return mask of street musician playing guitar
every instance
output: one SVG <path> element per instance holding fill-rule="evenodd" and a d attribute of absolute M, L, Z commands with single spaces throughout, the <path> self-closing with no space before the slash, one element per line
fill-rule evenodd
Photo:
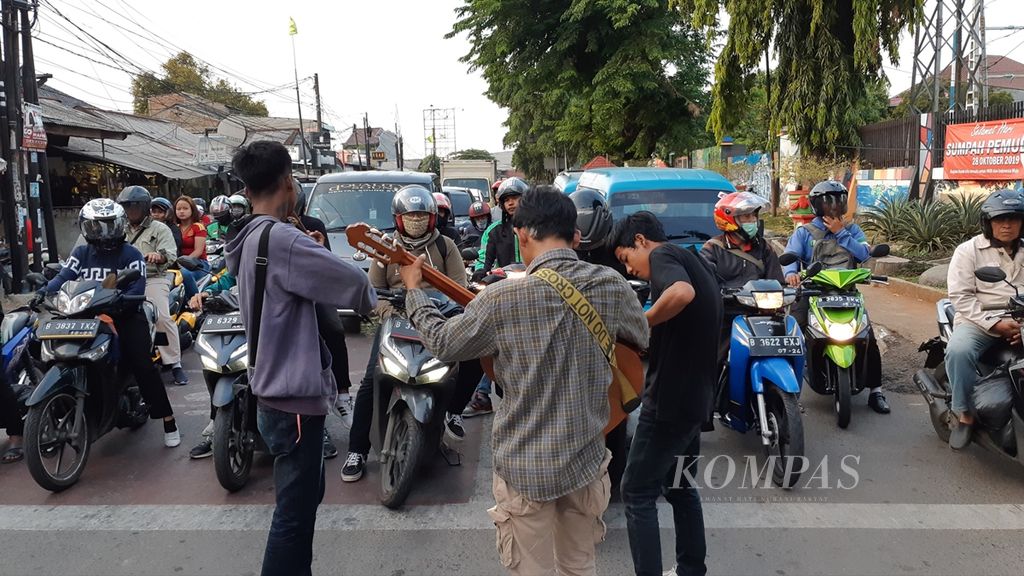
<path fill-rule="evenodd" d="M 531 188 L 521 199 L 513 224 L 528 274 L 525 278 L 505 280 L 487 288 L 465 307 L 465 313 L 445 320 L 420 288 L 424 276 L 422 256 L 400 270 L 407 289 L 406 308 L 426 347 L 444 362 L 493 356 L 493 372 L 504 393 L 493 423 L 494 474 L 493 489 L 496 505 L 488 511 L 497 526 L 500 560 L 511 574 L 553 573 L 557 561 L 559 573 L 593 574 L 595 570 L 595 543 L 604 536 L 603 513 L 609 501 L 608 463 L 611 458 L 602 434 L 609 424 L 609 383 L 617 373 L 615 342 L 625 342 L 640 350 L 647 347 L 649 330 L 642 308 L 626 280 L 612 269 L 579 261 L 574 251 L 576 210 L 572 202 L 553 187 Z"/>

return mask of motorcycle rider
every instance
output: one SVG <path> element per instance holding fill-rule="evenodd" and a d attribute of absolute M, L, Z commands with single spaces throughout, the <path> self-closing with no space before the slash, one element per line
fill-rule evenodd
<path fill-rule="evenodd" d="M 815 217 L 811 222 L 796 229 L 787 244 L 786 251 L 796 254 L 800 261 L 783 267 L 786 282 L 792 287 L 797 287 L 802 283 L 798 271 L 801 263 L 821 262 L 825 269 L 849 268 L 870 259 L 870 247 L 863 231 L 856 223 L 848 223 L 844 220 L 847 209 L 848 191 L 840 182 L 828 180 L 820 182 L 813 187 L 809 195 Z M 874 332 L 872 327 L 867 344 L 867 381 L 870 389 L 868 404 L 878 414 L 890 414 L 890 407 L 881 389 L 881 358 Z M 792 308 L 793 315 L 802 327 L 806 325 L 808 307 L 806 301 L 800 301 Z"/>
<path fill-rule="evenodd" d="M 512 177 L 502 181 L 495 196 L 502 213 L 502 218 L 490 226 L 482 235 L 477 263 L 474 268 L 474 281 L 483 278 L 494 267 L 499 267 L 514 263 L 522 262 L 519 250 L 518 241 L 513 231 L 512 220 L 517 208 L 519 199 L 530 188 L 524 181 L 516 177 Z"/>
<path fill-rule="evenodd" d="M 477 234 L 481 236 L 492 223 L 492 219 L 490 206 L 486 203 L 482 202 L 474 202 L 469 209 L 469 218 Z"/>
<path fill-rule="evenodd" d="M 168 226 L 171 230 L 172 235 L 174 239 L 177 251 L 180 252 L 182 243 L 182 239 L 180 229 L 173 222 L 173 218 L 169 216 L 172 212 L 172 203 L 167 199 L 162 197 L 152 199 L 150 214 L 155 221 L 161 222 Z"/>
<path fill-rule="evenodd" d="M 146 288 L 146 257 L 136 248 L 125 241 L 128 218 L 123 207 L 109 199 L 101 198 L 89 201 L 79 212 L 79 228 L 87 244 L 74 248 L 67 262 L 58 275 L 37 294 L 37 301 L 58 291 L 65 282 L 82 279 L 101 281 L 109 274 L 128 269 L 138 270 L 142 275 L 124 292 L 134 295 L 144 295 Z M 148 322 L 141 309 L 135 307 L 126 309 L 113 319 L 121 354 L 121 364 L 132 371 L 152 419 L 163 419 L 165 447 L 175 447 L 180 444 L 180 436 L 163 383 L 151 356 L 152 346 Z"/>
<path fill-rule="evenodd" d="M 436 191 L 433 195 L 437 208 L 437 228 L 440 233 L 456 242 L 460 240 L 459 234 L 454 225 L 454 220 L 452 214 L 452 205 L 448 195 Z"/>
<path fill-rule="evenodd" d="M 147 189 L 141 186 L 130 186 L 123 189 L 116 201 L 124 208 L 128 221 L 127 232 L 130 244 L 142 252 L 146 260 L 146 278 L 145 291 L 147 299 L 152 302 L 157 312 L 157 330 L 166 334 L 168 345 L 158 347 L 162 363 L 171 368 L 173 380 L 177 385 L 187 385 L 190 381 L 181 366 L 180 334 L 177 324 L 171 317 L 169 307 L 169 294 L 171 286 L 166 274 L 166 268 L 176 260 L 176 251 L 172 234 L 169 227 L 163 223 L 152 219 L 151 214 L 152 197 Z"/>
<path fill-rule="evenodd" d="M 464 264 L 454 241 L 440 233 L 436 228 L 437 209 L 435 201 L 429 190 L 420 185 L 408 185 L 396 191 L 392 204 L 392 213 L 396 230 L 393 237 L 413 256 L 425 255 L 429 264 L 459 284 L 465 286 L 467 282 Z M 355 482 L 362 477 L 370 447 L 370 436 L 373 406 L 374 370 L 378 361 L 381 333 L 379 327 L 371 350 L 365 374 L 358 389 L 349 441 L 349 451 L 342 470 L 342 481 Z M 451 399 L 445 419 L 446 435 L 460 441 L 465 435 L 461 413 L 468 403 L 482 372 L 478 361 L 460 363 L 455 395 Z M 371 285 L 377 289 L 400 290 L 403 285 L 397 264 L 385 265 L 375 261 L 370 265 L 369 276 Z M 382 301 L 378 311 L 381 315 L 389 313 L 390 305 Z"/>
<path fill-rule="evenodd" d="M 952 411 L 959 417 L 949 437 L 950 447 L 955 450 L 964 449 L 970 442 L 974 419 L 971 409 L 971 395 L 978 376 L 978 360 L 984 352 L 1001 341 L 1018 346 L 1020 342 L 1020 326 L 1015 320 L 984 311 L 985 305 L 1003 305 L 1016 294 L 1013 286 L 1024 285 L 1024 250 L 1020 250 L 1022 231 L 1024 227 L 1024 193 L 1009 189 L 992 192 L 984 202 L 981 209 L 982 233 L 957 246 L 950 264 L 947 279 L 949 297 L 955 309 L 954 330 L 946 349 L 946 368 L 952 390 Z M 975 279 L 974 270 L 986 266 L 995 266 L 1005 271 L 1008 282 L 988 283 Z"/>
<path fill-rule="evenodd" d="M 208 214 L 212 221 L 207 227 L 207 231 L 209 239 L 214 240 L 219 240 L 226 231 L 227 226 L 230 224 L 230 205 L 228 196 L 224 195 L 220 195 L 211 199 L 209 214 Z"/>

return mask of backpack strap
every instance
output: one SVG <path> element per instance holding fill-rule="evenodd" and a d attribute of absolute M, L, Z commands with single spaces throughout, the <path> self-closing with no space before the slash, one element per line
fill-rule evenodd
<path fill-rule="evenodd" d="M 270 234 L 275 222 L 268 222 L 263 228 L 259 240 L 255 265 L 254 293 L 252 311 L 252 316 L 250 321 L 251 329 L 251 334 L 249 338 L 248 355 L 249 369 L 255 369 L 259 339 L 261 319 L 265 294 L 268 260 Z"/>
<path fill-rule="evenodd" d="M 442 262 L 446 262 L 448 254 L 448 249 L 447 242 L 445 242 L 445 238 L 444 234 L 439 234 L 438 238 L 435 240 L 435 244 L 441 256 Z"/>
<path fill-rule="evenodd" d="M 811 223 L 807 223 L 802 226 L 811 236 L 816 242 L 824 239 L 827 233 L 827 231 L 819 228 Z"/>
<path fill-rule="evenodd" d="M 744 251 L 738 248 L 731 248 L 726 245 L 717 238 L 711 238 L 704 243 L 719 247 L 720 247 L 729 253 L 734 255 L 739 258 L 750 263 L 756 267 L 760 273 L 764 274 L 765 268 L 764 263 L 759 259 Z"/>

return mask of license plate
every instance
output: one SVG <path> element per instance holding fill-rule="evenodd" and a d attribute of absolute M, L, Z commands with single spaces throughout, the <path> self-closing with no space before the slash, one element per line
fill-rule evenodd
<path fill-rule="evenodd" d="M 753 337 L 749 338 L 749 342 L 750 356 L 754 357 L 775 356 L 801 356 L 804 352 L 801 338 L 793 336 L 785 336 L 783 337 Z"/>
<path fill-rule="evenodd" d="M 391 327 L 391 334 L 392 338 L 414 341 L 422 341 L 420 333 L 414 328 L 409 320 L 402 318 L 397 318 L 393 320 Z"/>
<path fill-rule="evenodd" d="M 55 339 L 89 339 L 93 338 L 97 335 L 100 325 L 100 321 L 96 319 L 70 319 L 68 320 L 51 320 L 47 321 L 37 330 L 36 335 L 40 340 Z"/>
<path fill-rule="evenodd" d="M 231 315 L 209 316 L 205 319 L 201 328 L 201 333 L 244 333 L 244 327 L 240 315 Z"/>
<path fill-rule="evenodd" d="M 859 308 L 862 304 L 861 300 L 858 296 L 835 295 L 819 296 L 817 302 L 818 306 L 824 308 Z"/>

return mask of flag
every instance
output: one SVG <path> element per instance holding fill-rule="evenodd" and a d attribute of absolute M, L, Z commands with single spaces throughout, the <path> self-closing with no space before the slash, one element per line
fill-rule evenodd
<path fill-rule="evenodd" d="M 290 17 L 289 20 L 290 21 L 289 28 L 289 35 L 297 35 L 297 27 L 295 22 L 293 18 Z"/>
<path fill-rule="evenodd" d="M 428 143 L 434 143 L 434 139 L 435 140 L 433 135 L 428 135 L 426 139 Z"/>

